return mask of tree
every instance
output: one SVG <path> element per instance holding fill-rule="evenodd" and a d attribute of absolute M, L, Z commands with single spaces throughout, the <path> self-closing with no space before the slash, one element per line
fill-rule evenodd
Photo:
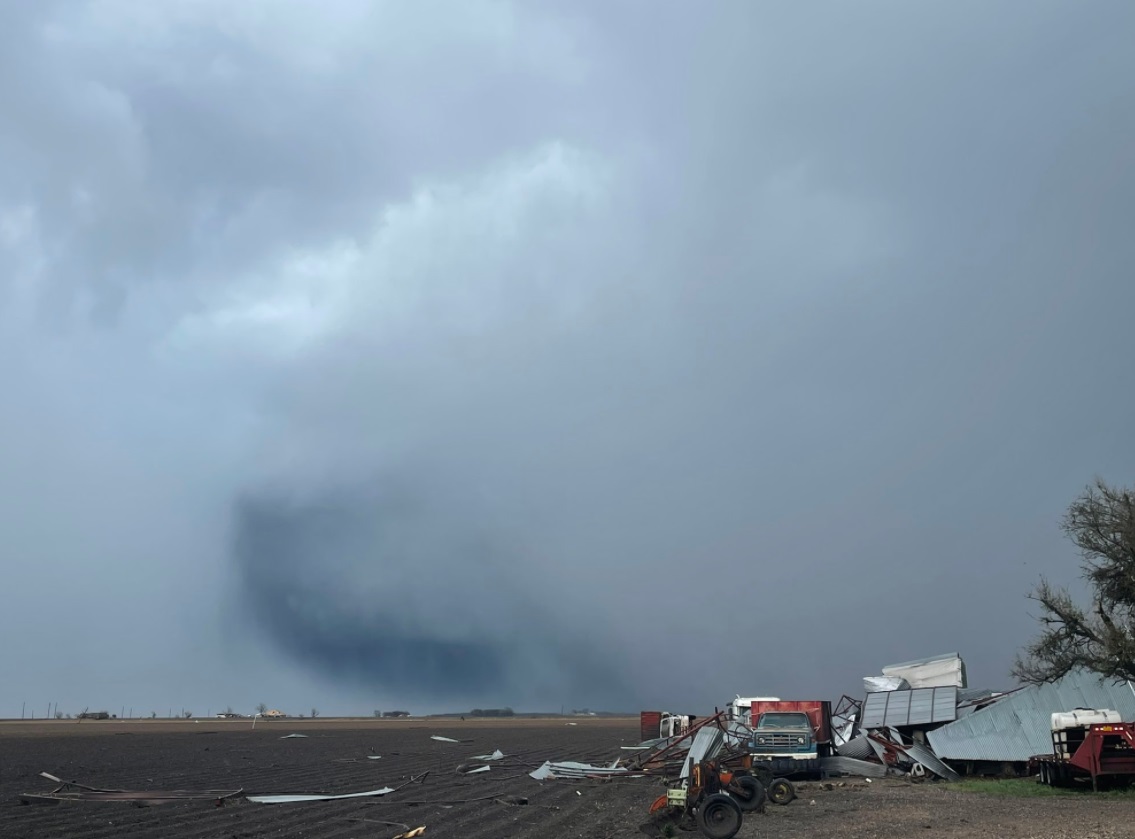
<path fill-rule="evenodd" d="M 1012 675 L 1028 683 L 1053 682 L 1079 667 L 1116 680 L 1135 680 L 1135 490 L 1111 486 L 1097 478 L 1070 506 L 1060 526 L 1080 551 L 1082 574 L 1091 591 L 1091 607 L 1081 607 L 1066 589 L 1055 586 L 1043 578 L 1029 598 L 1040 604 L 1042 633 L 1018 656 Z"/>
<path fill-rule="evenodd" d="M 319 713 L 318 709 L 314 707 L 312 707 L 311 712 L 311 714 L 310 714 L 313 719 L 317 717 L 318 717 Z"/>
<path fill-rule="evenodd" d="M 257 712 L 262 715 L 266 713 L 269 707 L 264 703 L 259 703 L 256 707 Z"/>
<path fill-rule="evenodd" d="M 183 710 L 183 715 L 186 720 L 191 719 L 193 716 L 193 712 L 189 710 Z"/>

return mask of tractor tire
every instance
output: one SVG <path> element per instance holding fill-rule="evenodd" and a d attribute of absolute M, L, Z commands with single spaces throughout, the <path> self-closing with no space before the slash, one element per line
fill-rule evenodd
<path fill-rule="evenodd" d="M 736 801 L 743 812 L 762 812 L 767 798 L 766 788 L 756 777 L 749 775 L 736 775 L 728 787 L 728 792 Z"/>
<path fill-rule="evenodd" d="M 769 800 L 776 804 L 783 806 L 788 804 L 796 798 L 796 792 L 794 786 L 787 780 L 783 778 L 776 778 L 768 788 L 768 796 Z"/>
<path fill-rule="evenodd" d="M 769 767 L 764 765 L 754 765 L 750 770 L 750 774 L 757 778 L 766 788 L 771 784 L 775 777 L 775 775 Z"/>
<path fill-rule="evenodd" d="M 739 830 L 743 821 L 743 813 L 738 803 L 727 794 L 717 793 L 707 797 L 699 806 L 697 810 L 696 821 L 701 833 L 709 839 L 732 839 Z"/>

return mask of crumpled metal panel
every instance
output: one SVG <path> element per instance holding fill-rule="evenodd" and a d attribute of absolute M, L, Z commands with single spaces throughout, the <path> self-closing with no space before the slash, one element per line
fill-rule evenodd
<path fill-rule="evenodd" d="M 908 756 L 947 781 L 961 781 L 961 776 L 941 760 L 928 748 L 918 743 L 914 743 L 900 747 Z"/>
<path fill-rule="evenodd" d="M 868 738 L 861 735 L 843 744 L 839 745 L 836 749 L 839 755 L 862 760 L 866 760 L 875 756 L 875 753 Z"/>
<path fill-rule="evenodd" d="M 725 740 L 724 733 L 715 726 L 705 726 L 696 733 L 694 740 L 685 760 L 679 778 L 684 779 L 690 777 L 693 765 L 714 757 L 721 751 Z"/>
<path fill-rule="evenodd" d="M 1081 708 L 1110 708 L 1118 711 L 1125 722 L 1135 722 L 1135 691 L 1130 683 L 1101 680 L 1094 674 L 1079 671 L 1051 684 L 1028 686 L 927 734 L 928 740 L 935 753 L 942 759 L 1005 762 L 1023 762 L 1036 755 L 1052 753 L 1051 714 Z"/>
<path fill-rule="evenodd" d="M 823 758 L 819 761 L 824 772 L 830 774 L 855 775 L 859 776 L 881 778 L 886 776 L 887 770 L 884 765 L 875 762 L 848 757 L 842 755 Z"/>

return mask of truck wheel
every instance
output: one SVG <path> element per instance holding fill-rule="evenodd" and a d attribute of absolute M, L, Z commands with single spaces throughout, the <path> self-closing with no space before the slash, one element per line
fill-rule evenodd
<path fill-rule="evenodd" d="M 786 805 L 796 798 L 795 788 L 787 779 L 781 778 L 776 778 L 768 788 L 768 798 L 774 803 L 780 805 Z"/>
<path fill-rule="evenodd" d="M 764 786 L 757 778 L 750 775 L 736 775 L 728 788 L 729 793 L 736 801 L 743 812 L 759 812 L 763 811 L 766 798 L 766 790 Z"/>
<path fill-rule="evenodd" d="M 725 793 L 716 793 L 706 798 L 698 807 L 696 818 L 699 829 L 708 839 L 731 839 L 740 829 L 743 819 L 742 810 L 736 801 Z"/>

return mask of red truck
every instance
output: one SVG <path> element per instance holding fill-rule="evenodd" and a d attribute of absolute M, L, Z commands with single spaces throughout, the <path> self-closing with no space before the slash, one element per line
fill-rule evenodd
<path fill-rule="evenodd" d="M 751 712 L 752 737 L 748 744 L 748 750 L 754 763 L 767 761 L 775 774 L 785 776 L 820 775 L 820 758 L 831 755 L 831 702 L 821 700 L 785 701 L 753 701 Z"/>

